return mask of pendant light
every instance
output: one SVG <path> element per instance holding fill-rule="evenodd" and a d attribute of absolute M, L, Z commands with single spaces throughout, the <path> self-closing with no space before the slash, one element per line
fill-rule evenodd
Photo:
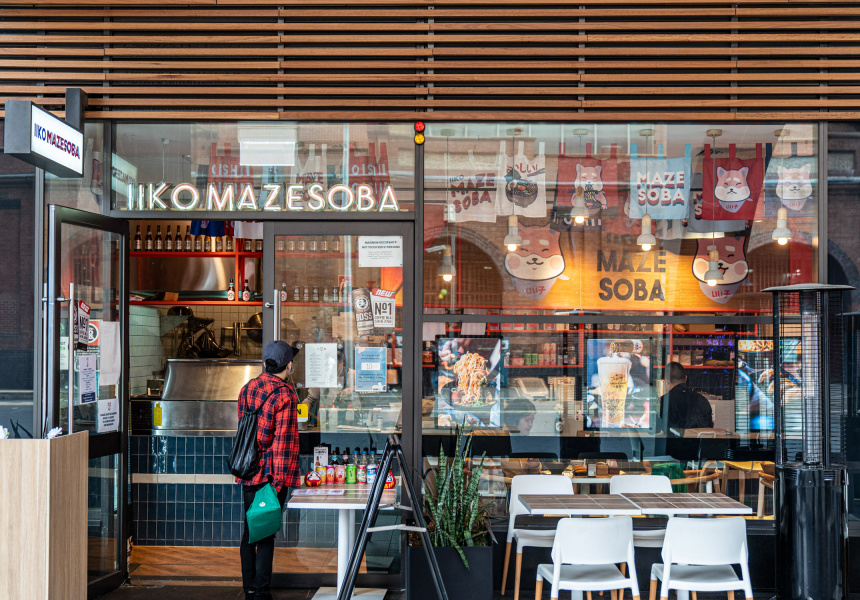
<path fill-rule="evenodd" d="M 708 270 L 705 274 L 705 278 L 708 286 L 714 287 L 718 281 L 723 281 L 723 273 L 719 267 L 719 253 L 715 245 L 708 246 L 709 252 Z"/>
<path fill-rule="evenodd" d="M 442 251 L 442 265 L 437 269 L 437 274 L 442 277 L 443 281 L 447 282 L 451 282 L 456 274 L 456 269 L 453 265 L 452 260 L 452 251 L 450 245 L 445 245 Z"/>
<path fill-rule="evenodd" d="M 777 241 L 778 245 L 786 245 L 791 237 L 791 232 L 787 225 L 787 209 L 783 207 L 778 209 L 777 216 L 777 224 L 775 229 L 772 234 L 772 239 Z"/>
<path fill-rule="evenodd" d="M 642 218 L 642 227 L 641 232 L 637 239 L 637 244 L 641 246 L 642 250 L 647 252 L 651 250 L 652 246 L 656 245 L 656 237 L 651 233 L 652 221 L 651 216 L 646 213 Z"/>
<path fill-rule="evenodd" d="M 442 250 L 442 263 L 436 272 L 442 278 L 444 282 L 451 282 L 456 274 L 456 269 L 453 264 L 452 259 L 452 253 L 450 223 L 448 219 L 450 207 L 448 203 L 449 199 L 449 191 L 448 187 L 450 183 L 449 174 L 449 138 L 456 133 L 453 129 L 446 128 L 439 131 L 446 138 L 445 171 L 446 210 L 445 217 L 446 225 L 445 225 L 448 241 Z"/>
<path fill-rule="evenodd" d="M 584 188 L 575 184 L 574 204 L 570 214 L 576 224 L 582 225 L 590 215 L 585 205 Z M 580 168 L 577 173 L 577 178 L 581 169 L 582 145 L 582 136 L 588 134 L 588 129 L 574 129 L 573 134 L 579 137 L 579 156 L 577 164 Z"/>
<path fill-rule="evenodd" d="M 786 245 L 791 237 L 791 232 L 787 224 L 787 209 L 783 207 L 778 209 L 777 216 L 777 222 L 775 230 L 772 233 L 772 239 L 776 241 L 780 245 Z M 777 148 L 780 143 L 784 143 L 783 137 L 788 137 L 791 132 L 787 129 L 780 129 L 774 130 L 774 134 L 777 138 Z"/>
<path fill-rule="evenodd" d="M 647 213 L 648 205 L 648 195 L 646 191 L 645 199 L 644 212 L 641 221 L 641 232 L 637 239 L 637 244 L 641 246 L 642 250 L 646 252 L 651 250 L 652 246 L 656 245 L 656 237 L 651 233 L 652 227 L 652 221 L 651 216 Z M 648 168 L 649 137 L 653 135 L 654 129 L 642 129 L 639 134 L 645 137 L 645 167 L 646 177 L 649 180 L 647 184 L 650 188 L 650 180 Z"/>
<path fill-rule="evenodd" d="M 711 197 L 712 209 L 712 245 L 708 247 L 709 253 L 708 271 L 704 274 L 708 286 L 713 287 L 719 282 L 723 280 L 723 273 L 719 266 L 719 253 L 716 246 L 715 239 L 716 228 L 715 213 L 715 198 Z M 716 137 L 723 135 L 721 129 L 712 129 L 707 131 L 707 135 L 712 137 L 714 152 L 714 163 L 715 167 L 714 180 L 717 181 L 716 172 Z"/>
<path fill-rule="evenodd" d="M 523 241 L 518 232 L 518 219 L 516 215 L 510 215 L 508 218 L 508 233 L 503 242 L 509 252 L 515 252 L 518 247 L 522 246 Z"/>

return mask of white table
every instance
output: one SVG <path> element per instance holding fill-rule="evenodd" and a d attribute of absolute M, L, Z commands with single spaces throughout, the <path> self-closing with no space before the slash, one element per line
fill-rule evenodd
<path fill-rule="evenodd" d="M 622 495 L 641 509 L 643 515 L 664 515 L 669 516 L 692 515 L 706 516 L 725 515 L 748 515 L 754 513 L 751 508 L 721 493 L 675 493 L 657 494 L 638 493 Z"/>
<path fill-rule="evenodd" d="M 344 490 L 343 495 L 293 495 L 288 503 L 288 508 L 295 509 L 328 510 L 338 510 L 337 587 L 323 587 L 313 596 L 314 600 L 336 600 L 346 575 L 346 570 L 355 542 L 355 511 L 365 509 L 372 486 L 353 484 L 330 484 L 316 488 L 300 488 L 327 491 Z M 374 588 L 356 588 L 352 597 L 364 600 L 383 600 L 387 590 Z M 380 505 L 392 504 L 396 502 L 397 494 L 396 490 L 385 490 L 382 495 Z"/>
<path fill-rule="evenodd" d="M 551 495 L 535 495 L 523 494 L 519 496 L 519 500 L 532 515 L 602 516 L 641 515 L 641 509 L 622 495 L 602 494 L 591 495 L 585 494 Z"/>

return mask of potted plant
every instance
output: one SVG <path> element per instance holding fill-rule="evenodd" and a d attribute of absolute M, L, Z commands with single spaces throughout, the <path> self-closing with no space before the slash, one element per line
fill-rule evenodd
<path fill-rule="evenodd" d="M 489 525 L 488 510 L 492 503 L 481 504 L 478 487 L 486 453 L 482 454 L 479 462 L 470 473 L 468 466 L 472 437 L 463 446 L 463 429 L 458 427 L 454 454 L 448 457 L 441 446 L 437 468 L 424 473 L 424 518 L 449 598 L 469 598 L 477 600 L 491 599 L 493 587 L 492 575 L 494 538 Z M 420 536 L 412 535 L 408 549 L 407 596 L 410 600 L 436 600 L 436 591 L 423 549 L 417 546 L 421 541 Z"/>

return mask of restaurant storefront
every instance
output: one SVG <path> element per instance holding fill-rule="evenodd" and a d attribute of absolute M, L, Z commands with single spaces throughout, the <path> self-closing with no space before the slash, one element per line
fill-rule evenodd
<path fill-rule="evenodd" d="M 489 456 L 479 489 L 505 527 L 510 478 L 525 473 L 564 473 L 574 478 L 659 470 L 689 481 L 690 489 L 720 489 L 756 508 L 748 529 L 759 556 L 757 586 L 772 587 L 773 498 L 757 475 L 773 457 L 773 384 L 770 286 L 820 281 L 822 218 L 826 198 L 817 176 L 827 163 L 819 144 L 826 127 L 807 123 L 579 123 L 429 123 L 417 144 L 415 123 L 119 123 L 86 124 L 83 179 L 45 178 L 45 203 L 92 213 L 124 230 L 125 255 L 91 222 L 88 237 L 65 236 L 63 284 L 105 289 L 89 296 L 94 306 L 114 290 L 127 289 L 128 338 L 120 337 L 121 357 L 128 362 L 128 390 L 99 388 L 103 394 L 127 394 L 128 539 L 153 562 L 138 567 L 138 579 L 158 579 L 170 571 L 151 558 L 172 547 L 230 550 L 240 539 L 242 518 L 238 494 L 224 463 L 235 430 L 235 392 L 258 369 L 263 344 L 278 338 L 302 347 L 293 379 L 310 412 L 300 434 L 303 471 L 316 467 L 315 449 L 325 445 L 330 455 L 381 451 L 387 433 L 401 433 L 410 463 L 425 471 L 441 445 L 449 449 L 457 426 L 465 423 L 475 437 L 474 449 Z M 276 580 L 283 586 L 333 585 L 338 517 L 328 511 L 288 510 L 277 541 Z M 713 421 L 684 425 L 664 411 L 669 362 L 683 364 L 690 385 L 706 398 Z M 360 585 L 402 586 L 404 547 L 399 535 L 373 535 Z M 74 429 L 99 422 L 96 404 L 75 406 Z M 123 283 L 103 281 L 106 265 L 113 265 Z M 613 374 L 627 383 L 613 392 L 609 380 Z M 396 510 L 383 517 L 393 523 L 402 517 Z M 69 419 L 61 399 L 60 424 Z M 852 478 L 850 511 L 856 515 Z M 201 577 L 216 575 L 193 565 Z"/>

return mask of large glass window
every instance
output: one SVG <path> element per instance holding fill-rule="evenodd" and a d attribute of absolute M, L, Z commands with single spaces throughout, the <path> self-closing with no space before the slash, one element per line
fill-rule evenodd
<path fill-rule="evenodd" d="M 0 349 L 5 357 L 0 363 L 0 424 L 9 430 L 12 437 L 29 438 L 33 433 L 33 401 L 34 327 L 33 266 L 36 168 L 0 152 L 0 217 L 4 224 L 4 232 L 0 239 L 0 252 L 4 258 L 0 267 L 4 282 L 0 295 Z M 3 139 L 3 120 L 0 118 L 0 147 Z"/>
<path fill-rule="evenodd" d="M 622 312 L 737 314 L 755 314 L 769 311 L 770 295 L 762 292 L 768 286 L 817 281 L 818 154 L 815 124 L 715 125 L 675 124 L 430 124 L 428 125 L 425 166 L 425 309 L 509 314 L 536 309 L 552 309 L 553 314 Z M 449 257 L 457 276 L 448 281 L 437 275 Z"/>

